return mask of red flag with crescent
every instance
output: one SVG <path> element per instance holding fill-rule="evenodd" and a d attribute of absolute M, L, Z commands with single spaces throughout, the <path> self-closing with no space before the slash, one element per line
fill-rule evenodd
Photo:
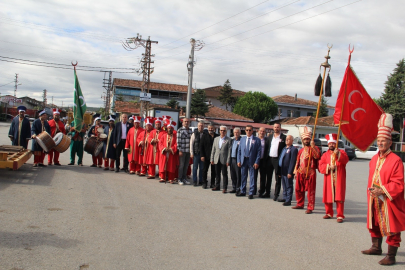
<path fill-rule="evenodd" d="M 334 119 L 334 123 L 338 125 L 340 118 L 343 104 L 342 122 L 341 125 L 341 130 L 345 137 L 361 151 L 366 151 L 376 138 L 378 131 L 378 122 L 383 111 L 373 100 L 369 95 L 352 69 L 349 64 L 346 69 L 337 100 L 335 108 Z"/>

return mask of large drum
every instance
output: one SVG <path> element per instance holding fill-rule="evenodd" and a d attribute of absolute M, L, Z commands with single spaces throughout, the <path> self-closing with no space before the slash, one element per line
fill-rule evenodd
<path fill-rule="evenodd" d="M 84 151 L 85 151 L 90 154 L 96 156 L 98 156 L 101 151 L 103 147 L 103 142 L 98 140 L 97 141 L 97 137 L 90 137 L 84 146 Z"/>
<path fill-rule="evenodd" d="M 35 137 L 36 141 L 41 147 L 45 152 L 48 152 L 55 147 L 55 143 L 52 137 L 45 131 L 44 131 Z"/>
<path fill-rule="evenodd" d="M 66 135 L 62 133 L 57 133 L 54 137 L 53 139 L 55 143 L 55 147 L 54 148 L 57 152 L 62 153 L 66 151 L 69 147 L 71 142 L 71 139 Z"/>

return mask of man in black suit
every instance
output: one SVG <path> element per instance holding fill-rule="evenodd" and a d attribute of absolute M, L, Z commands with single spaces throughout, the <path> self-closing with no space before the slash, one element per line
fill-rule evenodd
<path fill-rule="evenodd" d="M 269 139 L 270 138 L 266 137 L 266 133 L 265 128 L 261 127 L 258 132 L 258 137 L 261 143 L 261 156 L 259 165 L 260 179 L 260 183 L 259 196 L 265 193 L 265 190 L 267 193 L 266 184 L 266 179 L 268 174 L 267 169 L 267 163 L 268 157 L 267 153 L 269 152 Z M 257 185 L 257 180 L 258 174 L 256 174 L 255 177 L 256 187 Z M 269 187 L 268 194 L 270 194 L 270 185 Z"/>
<path fill-rule="evenodd" d="M 279 158 L 279 168 L 278 173 L 281 178 L 283 187 L 283 199 L 278 201 L 284 201 L 283 206 L 290 206 L 292 198 L 293 190 L 293 184 L 294 172 L 298 151 L 293 145 L 293 137 L 290 135 L 286 135 L 286 147 L 282 151 Z"/>
<path fill-rule="evenodd" d="M 128 168 L 128 154 L 126 150 L 125 151 L 125 146 L 127 135 L 129 130 L 132 126 L 131 124 L 127 122 L 128 118 L 126 114 L 122 114 L 121 118 L 121 122 L 118 122 L 115 126 L 112 139 L 113 139 L 113 146 L 116 150 L 116 172 L 119 172 L 120 168 L 120 160 L 121 152 L 123 152 L 124 160 L 123 169 L 124 171 L 129 173 Z"/>
<path fill-rule="evenodd" d="M 214 126 L 210 124 L 209 126 L 208 124 L 208 133 L 204 133 L 202 136 L 200 143 L 200 151 L 201 159 L 204 163 L 203 180 L 203 186 L 202 186 L 205 190 L 207 187 L 207 175 L 211 162 L 210 162 L 212 146 L 214 141 L 214 138 L 220 136 L 214 132 Z M 216 173 L 215 166 L 211 166 L 211 183 L 210 188 L 214 188 L 215 186 L 215 177 Z"/>
<path fill-rule="evenodd" d="M 277 201 L 280 193 L 281 187 L 281 179 L 278 175 L 278 165 L 279 157 L 283 148 L 286 146 L 285 140 L 287 136 L 281 133 L 281 124 L 276 122 L 273 126 L 274 132 L 268 137 L 269 145 L 269 151 L 266 153 L 267 157 L 266 168 L 267 166 L 267 179 L 265 187 L 267 191 L 261 195 L 259 193 L 259 197 L 264 198 L 270 198 L 270 194 L 273 172 L 274 172 L 276 180 L 275 190 L 274 195 L 274 201 Z"/>

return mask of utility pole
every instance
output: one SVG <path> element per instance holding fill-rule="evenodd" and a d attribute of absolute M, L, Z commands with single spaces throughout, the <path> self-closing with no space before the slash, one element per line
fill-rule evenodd
<path fill-rule="evenodd" d="M 158 41 L 151 41 L 149 35 L 148 40 L 142 39 L 142 34 L 141 36 L 138 32 L 137 37 L 129 38 L 124 42 L 121 43 L 125 49 L 129 51 L 134 50 L 141 46 L 145 48 L 145 52 L 142 56 L 141 63 L 141 68 L 137 73 L 143 75 L 141 90 L 142 94 L 141 92 L 142 97 L 140 101 L 141 106 L 140 107 L 140 116 L 145 118 L 148 114 L 148 108 L 149 100 L 147 101 L 144 100 L 145 93 L 149 93 L 150 75 L 154 72 L 154 68 L 150 66 L 155 62 L 150 59 L 156 55 L 151 55 L 151 47 L 152 43 L 158 44 Z"/>
<path fill-rule="evenodd" d="M 193 70 L 194 64 L 195 66 L 194 57 L 194 53 L 195 49 L 197 51 L 201 50 L 204 46 L 204 42 L 202 41 L 197 40 L 197 41 L 193 38 L 190 39 L 191 49 L 191 53 L 189 56 L 189 60 L 187 65 L 188 71 L 188 84 L 189 82 L 188 88 L 187 99 L 186 114 L 186 118 L 190 118 L 191 101 L 192 91 Z"/>
<path fill-rule="evenodd" d="M 44 109 L 46 107 L 47 103 L 47 91 L 45 88 L 43 91 L 43 103 Z"/>
<path fill-rule="evenodd" d="M 18 85 L 22 85 L 20 84 L 19 83 L 18 79 L 18 75 L 16 72 L 15 77 L 14 83 L 15 82 L 14 97 L 16 98 L 17 89 Z"/>
<path fill-rule="evenodd" d="M 54 103 L 53 96 L 52 97 L 52 107 L 54 107 Z"/>
<path fill-rule="evenodd" d="M 105 71 L 104 72 L 103 87 L 104 87 L 106 91 L 106 95 L 104 96 L 105 102 L 104 107 L 106 115 L 107 114 L 111 113 L 110 112 L 111 90 L 112 92 L 112 71 Z M 107 72 L 108 72 L 109 75 L 107 80 L 106 78 Z"/>

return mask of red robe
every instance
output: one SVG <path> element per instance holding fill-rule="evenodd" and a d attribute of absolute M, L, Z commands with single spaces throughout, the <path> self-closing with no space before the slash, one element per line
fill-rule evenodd
<path fill-rule="evenodd" d="M 379 158 L 379 154 L 375 155 L 371 160 L 369 164 L 369 171 L 368 188 L 373 187 L 374 172 L 379 180 L 379 185 L 386 195 L 379 196 L 383 198 L 382 208 L 385 210 L 382 216 L 386 225 L 386 231 L 393 233 L 400 232 L 405 230 L 405 211 L 404 188 L 404 167 L 401 159 L 395 154 L 391 152 L 386 157 L 385 161 L 381 160 L 380 165 L 379 178 L 376 169 L 377 162 Z M 368 195 L 367 228 L 371 229 L 373 225 L 372 219 L 375 205 L 373 198 Z M 381 223 L 379 220 L 380 228 L 383 228 Z M 367 194 L 370 192 L 367 189 Z M 378 220 L 380 218 L 374 217 Z"/>
<path fill-rule="evenodd" d="M 139 153 L 139 148 L 138 146 L 139 142 L 137 142 L 137 138 L 139 133 L 143 131 L 143 128 L 139 127 L 139 128 L 135 130 L 135 127 L 131 127 L 129 131 L 128 130 L 127 138 L 126 142 L 125 149 L 129 149 L 128 154 L 128 161 L 130 162 L 134 162 L 138 163 Z"/>
<path fill-rule="evenodd" d="M 153 147 L 152 158 L 152 164 L 158 165 L 159 163 L 159 159 L 162 154 L 161 155 L 161 151 L 159 151 L 159 141 L 162 135 L 163 134 L 165 133 L 162 129 L 158 131 L 158 130 L 155 129 L 151 131 L 152 133 L 151 135 L 153 139 L 153 144 L 152 142 Z"/>
<path fill-rule="evenodd" d="M 154 164 L 153 159 L 153 150 L 154 150 L 153 146 L 151 142 L 154 137 L 153 136 L 153 130 L 149 131 L 148 133 L 146 129 L 144 130 L 138 134 L 138 146 L 143 140 L 144 144 L 140 146 L 139 147 L 139 163 L 142 165 L 146 164 L 147 165 L 152 165 Z"/>
<path fill-rule="evenodd" d="M 56 130 L 57 130 L 56 126 L 56 122 L 53 118 L 52 120 L 48 121 L 49 126 L 50 126 L 51 131 L 51 135 L 53 138 L 56 134 Z M 62 121 L 58 121 L 58 125 L 59 131 L 63 133 L 64 134 L 66 134 L 65 127 Z"/>
<path fill-rule="evenodd" d="M 176 167 L 178 162 L 176 159 L 176 155 L 174 154 L 173 155 L 171 151 L 162 152 L 163 148 L 168 148 L 172 149 L 173 153 L 177 152 L 177 140 L 176 135 L 172 134 L 172 138 L 170 143 L 168 145 L 168 138 L 171 136 L 166 133 L 165 134 L 161 136 L 161 138 L 159 142 L 159 148 L 162 153 L 161 157 L 159 161 L 159 172 L 164 174 L 165 170 L 165 166 L 167 172 L 173 173 L 176 171 Z"/>
<path fill-rule="evenodd" d="M 336 161 L 336 167 L 335 171 L 331 173 L 330 166 L 332 164 L 331 159 L 334 159 L 334 152 L 329 150 L 323 154 L 319 162 L 319 172 L 324 174 L 323 197 L 323 203 L 332 203 L 336 201 L 343 202 L 345 201 L 346 185 L 346 164 L 348 163 L 349 159 L 345 151 L 339 149 L 340 154 L 338 159 Z"/>

